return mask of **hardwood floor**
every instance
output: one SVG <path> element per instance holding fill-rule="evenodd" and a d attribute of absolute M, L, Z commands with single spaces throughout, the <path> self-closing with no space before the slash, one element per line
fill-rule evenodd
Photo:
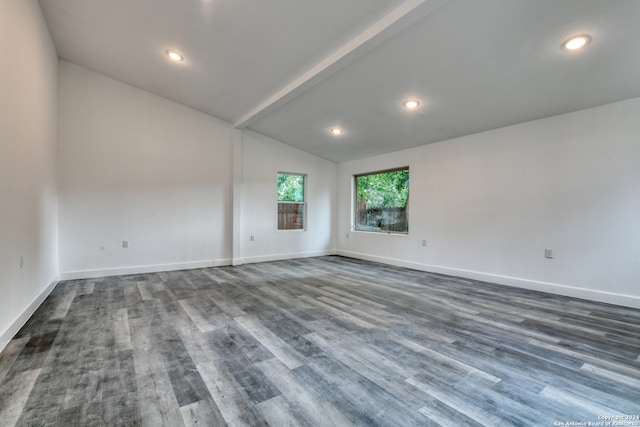
<path fill-rule="evenodd" d="M 250 265 L 61 282 L 0 356 L 0 426 L 44 425 L 257 426 L 441 425 L 446 426 L 553 426 L 561 423 L 606 421 L 598 417 L 629 416 L 628 425 L 640 424 L 640 310 L 608 305 L 337 257 L 324 257 Z"/>

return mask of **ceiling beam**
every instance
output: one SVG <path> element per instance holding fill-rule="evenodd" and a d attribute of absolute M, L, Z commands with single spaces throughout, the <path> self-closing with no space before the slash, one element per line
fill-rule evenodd
<path fill-rule="evenodd" d="M 407 0 L 398 7 L 370 26 L 358 35 L 343 45 L 323 60 L 275 93 L 267 99 L 253 108 L 234 123 L 235 128 L 241 129 L 260 119 L 289 101 L 327 78 L 333 73 L 347 65 L 351 62 L 382 44 L 449 1 L 450 0 Z"/>

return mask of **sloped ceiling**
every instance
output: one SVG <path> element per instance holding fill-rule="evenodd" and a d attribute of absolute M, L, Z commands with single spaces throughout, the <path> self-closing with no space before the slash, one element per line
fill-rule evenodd
<path fill-rule="evenodd" d="M 366 157 L 640 96 L 640 1 L 634 0 L 347 0 L 232 0 L 39 0 L 60 57 L 232 123 L 237 127 L 250 129 L 335 162 Z M 593 41 L 578 53 L 560 49 L 562 41 L 573 35 L 587 33 Z M 174 49 L 185 55 L 183 63 L 170 63 L 163 52 Z M 419 109 L 408 112 L 401 104 L 407 97 L 421 100 Z M 330 136 L 329 129 L 340 126 L 346 132 L 339 137 Z"/>

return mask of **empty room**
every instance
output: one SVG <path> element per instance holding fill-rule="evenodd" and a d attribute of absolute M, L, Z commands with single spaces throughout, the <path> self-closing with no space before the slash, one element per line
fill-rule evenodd
<path fill-rule="evenodd" d="M 110 0 L 0 0 L 0 426 L 640 426 L 640 0 Z"/>

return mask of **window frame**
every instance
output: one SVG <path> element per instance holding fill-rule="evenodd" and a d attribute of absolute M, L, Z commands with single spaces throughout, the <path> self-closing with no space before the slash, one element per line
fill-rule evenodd
<path fill-rule="evenodd" d="M 307 231 L 307 195 L 308 175 L 303 173 L 279 171 L 277 171 L 276 176 L 276 231 Z M 278 177 L 281 175 L 298 176 L 302 177 L 302 195 L 303 201 L 299 202 L 286 200 L 280 200 L 279 198 Z M 298 228 L 280 228 L 280 208 L 281 204 L 298 205 L 302 206 L 302 213 L 301 217 L 302 223 L 302 227 Z"/>
<path fill-rule="evenodd" d="M 358 228 L 358 216 L 359 212 L 358 201 L 358 177 L 382 174 L 391 172 L 402 171 L 407 171 L 409 175 L 409 187 L 410 185 L 410 165 L 398 167 L 378 170 L 370 172 L 354 174 L 352 184 L 353 193 L 352 196 L 352 205 L 353 209 L 352 220 L 352 231 L 366 233 L 377 233 L 399 235 L 409 235 L 408 205 L 409 201 L 409 188 L 407 195 L 407 201 L 405 205 L 406 231 L 398 231 L 378 229 L 362 229 Z"/>

